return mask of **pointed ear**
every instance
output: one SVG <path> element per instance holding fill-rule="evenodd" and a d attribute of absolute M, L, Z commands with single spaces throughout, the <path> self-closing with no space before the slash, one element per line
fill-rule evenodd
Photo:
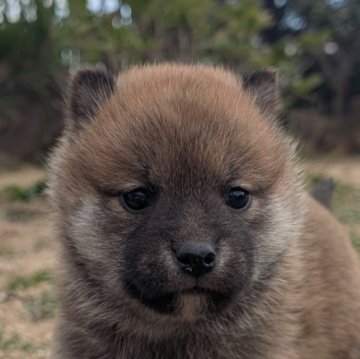
<path fill-rule="evenodd" d="M 114 79 L 106 70 L 98 68 L 85 68 L 76 71 L 72 76 L 70 83 L 70 93 L 68 107 L 68 130 L 74 133 L 75 132 L 85 127 L 88 122 L 95 117 L 101 107 L 113 93 L 115 84 Z"/>
<path fill-rule="evenodd" d="M 266 69 L 253 72 L 243 76 L 243 87 L 248 91 L 249 91 L 254 98 L 257 105 L 262 113 L 272 120 L 277 118 L 280 111 L 279 107 L 280 97 L 279 74 L 276 69 Z"/>

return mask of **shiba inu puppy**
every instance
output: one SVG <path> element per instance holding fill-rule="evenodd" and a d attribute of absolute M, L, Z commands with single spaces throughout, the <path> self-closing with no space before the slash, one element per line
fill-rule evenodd
<path fill-rule="evenodd" d="M 61 240 L 61 274 L 58 287 L 59 309 L 53 357 L 57 359 L 210 359 L 360 359 L 360 276 L 358 259 L 346 233 L 329 212 L 304 191 L 301 173 L 296 163 L 293 143 L 277 125 L 278 84 L 276 71 L 261 71 L 242 77 L 222 69 L 196 65 L 151 65 L 131 68 L 116 78 L 99 69 L 83 69 L 74 74 L 70 88 L 66 129 L 50 161 L 50 194 L 55 207 L 59 236 Z"/>

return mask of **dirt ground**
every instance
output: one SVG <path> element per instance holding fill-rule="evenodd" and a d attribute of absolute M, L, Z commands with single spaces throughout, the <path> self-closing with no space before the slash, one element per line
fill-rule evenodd
<path fill-rule="evenodd" d="M 0 358 L 9 359 L 16 358 L 48 358 L 53 326 L 53 315 L 33 315 L 31 304 L 48 291 L 52 292 L 52 280 L 45 275 L 36 277 L 36 273 L 54 273 L 55 263 L 55 253 L 54 238 L 49 216 L 50 207 L 45 198 L 37 198 L 28 202 L 9 202 L 0 198 Z M 30 186 L 35 182 L 44 178 L 44 171 L 33 167 L 24 167 L 15 171 L 6 171 L 0 172 L 0 190 L 9 185 Z M 42 310 L 40 302 L 38 310 Z M 35 275 L 33 282 L 30 278 Z"/>
<path fill-rule="evenodd" d="M 51 224 L 51 209 L 45 197 L 37 197 L 28 202 L 18 201 L 10 201 L 0 196 L 0 359 L 48 358 L 53 328 L 53 319 L 56 311 L 55 306 L 53 286 L 56 269 L 56 243 Z M 309 161 L 306 167 L 307 172 L 329 176 L 357 191 L 360 190 L 360 158 L 348 158 L 346 159 L 320 159 Z M 0 170 L 0 191 L 10 185 L 17 185 L 23 187 L 31 186 L 37 181 L 45 178 L 44 170 L 29 166 L 24 166 L 13 170 Z M 356 217 L 360 212 L 360 203 L 353 221 L 344 221 L 354 235 L 360 238 L 360 222 Z"/>

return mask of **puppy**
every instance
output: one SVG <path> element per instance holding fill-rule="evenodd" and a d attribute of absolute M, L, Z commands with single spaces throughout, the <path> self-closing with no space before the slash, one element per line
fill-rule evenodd
<path fill-rule="evenodd" d="M 276 71 L 262 71 L 243 77 L 221 69 L 197 65 L 154 65 L 132 68 L 115 78 L 100 69 L 83 69 L 74 74 L 70 88 L 66 129 L 50 161 L 50 193 L 55 208 L 61 247 L 61 274 L 58 286 L 59 308 L 53 357 L 57 359 L 236 359 L 360 359 L 360 278 L 358 258 L 346 233 L 330 213 L 304 191 L 301 173 L 296 163 L 293 143 L 277 125 L 278 85 Z"/>

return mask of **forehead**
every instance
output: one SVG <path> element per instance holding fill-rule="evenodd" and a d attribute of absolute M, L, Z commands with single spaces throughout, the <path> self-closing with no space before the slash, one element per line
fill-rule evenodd
<path fill-rule="evenodd" d="M 284 161 L 281 143 L 270 125 L 260 114 L 253 101 L 243 89 L 234 75 L 219 70 L 207 69 L 175 69 L 167 68 L 146 70 L 142 69 L 133 70 L 119 77 L 115 93 L 93 122 L 83 133 L 74 152 L 74 156 L 99 181 L 119 187 L 147 181 L 167 187 L 174 183 L 184 186 L 194 186 L 199 183 L 207 182 L 214 185 L 240 180 L 251 185 L 266 185 L 282 167 Z"/>

